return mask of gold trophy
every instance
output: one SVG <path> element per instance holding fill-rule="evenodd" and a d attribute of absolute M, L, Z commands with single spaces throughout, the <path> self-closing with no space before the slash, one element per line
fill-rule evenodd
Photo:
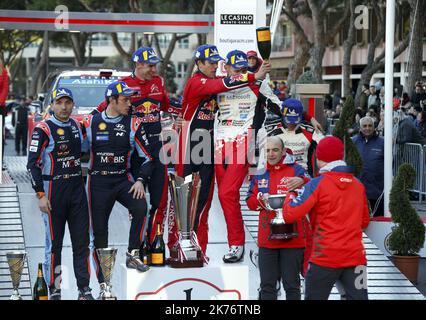
<path fill-rule="evenodd" d="M 169 174 L 169 187 L 175 213 L 177 225 L 179 232 L 179 239 L 170 251 L 170 266 L 174 268 L 180 268 L 203 267 L 206 258 L 203 254 L 198 242 L 194 228 L 199 195 L 200 192 L 201 180 L 198 172 L 184 178 L 180 177 L 173 173 Z"/>
<path fill-rule="evenodd" d="M 297 223 L 286 224 L 283 217 L 283 207 L 286 195 L 282 194 L 275 195 L 270 195 L 266 198 L 263 197 L 263 195 L 260 196 L 265 204 L 264 209 L 275 212 L 276 216 L 270 222 L 270 226 L 271 232 L 268 238 L 270 240 L 288 240 L 293 238 L 298 237 L 298 235 L 296 227 Z"/>
<path fill-rule="evenodd" d="M 12 280 L 13 289 L 13 293 L 10 298 L 10 300 L 23 300 L 18 290 L 22 275 L 26 257 L 27 253 L 23 251 L 14 251 L 12 252 L 7 252 L 6 254 L 7 260 L 9 267 Z"/>
<path fill-rule="evenodd" d="M 118 249 L 112 248 L 100 248 L 96 250 L 98 256 L 99 262 L 105 281 L 105 288 L 104 293 L 100 296 L 101 300 L 117 300 L 117 298 L 112 292 L 112 287 L 111 283 L 112 273 L 115 263 Z"/>

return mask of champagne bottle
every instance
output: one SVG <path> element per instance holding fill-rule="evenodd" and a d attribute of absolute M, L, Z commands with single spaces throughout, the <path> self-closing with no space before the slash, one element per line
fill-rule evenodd
<path fill-rule="evenodd" d="M 264 60 L 269 60 L 269 59 L 271 52 L 271 35 L 269 27 L 262 27 L 256 29 L 257 43 L 258 49 L 260 54 Z"/>
<path fill-rule="evenodd" d="M 156 235 L 153 242 L 151 246 L 151 265 L 154 266 L 164 266 L 165 264 L 165 246 L 162 233 L 161 232 L 161 227 L 159 222 L 157 225 L 157 230 Z"/>
<path fill-rule="evenodd" d="M 143 242 L 141 250 L 140 249 L 141 254 L 141 258 L 142 262 L 146 265 L 150 265 L 151 263 L 151 247 L 149 239 L 149 235 L 148 232 L 146 232 L 144 241 Z"/>
<path fill-rule="evenodd" d="M 42 263 L 38 263 L 38 272 L 37 279 L 34 286 L 33 293 L 33 300 L 48 300 L 48 290 L 47 285 L 44 279 L 42 265 Z"/>

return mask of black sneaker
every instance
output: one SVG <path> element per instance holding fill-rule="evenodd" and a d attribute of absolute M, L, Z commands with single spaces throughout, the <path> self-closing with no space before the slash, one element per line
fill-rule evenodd
<path fill-rule="evenodd" d="M 145 272 L 149 270 L 149 266 L 144 264 L 140 258 L 139 249 L 135 249 L 130 252 L 132 253 L 126 252 L 126 267 L 128 268 L 135 269 L 141 272 Z"/>
<path fill-rule="evenodd" d="M 91 291 L 90 287 L 84 287 L 83 289 L 79 289 L 78 301 L 79 300 L 95 300 L 91 293 Z"/>
<path fill-rule="evenodd" d="M 231 245 L 229 249 L 228 253 L 223 256 L 223 261 L 226 263 L 234 263 L 239 262 L 244 260 L 244 246 L 237 246 Z"/>
<path fill-rule="evenodd" d="M 54 288 L 49 290 L 50 292 L 49 300 L 61 300 L 61 290 L 59 289 Z"/>

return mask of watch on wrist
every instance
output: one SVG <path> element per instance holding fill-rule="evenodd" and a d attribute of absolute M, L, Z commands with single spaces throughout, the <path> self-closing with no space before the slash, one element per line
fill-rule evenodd
<path fill-rule="evenodd" d="M 146 182 L 145 181 L 145 179 L 141 177 L 140 177 L 136 180 L 139 181 L 142 183 Z"/>
<path fill-rule="evenodd" d="M 45 193 L 43 192 L 37 192 L 36 195 L 37 198 L 40 199 L 44 197 L 45 195 Z"/>

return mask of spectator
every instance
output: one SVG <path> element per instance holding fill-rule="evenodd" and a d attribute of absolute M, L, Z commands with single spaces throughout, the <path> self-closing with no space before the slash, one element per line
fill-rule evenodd
<path fill-rule="evenodd" d="M 366 116 L 373 118 L 375 126 L 377 126 L 379 122 L 378 109 L 379 106 L 377 105 L 371 105 L 370 107 L 369 105 L 368 113 L 367 111 Z"/>
<path fill-rule="evenodd" d="M 408 94 L 409 93 L 404 92 L 402 95 L 401 104 L 400 103 L 401 108 L 405 108 L 408 109 L 410 108 L 412 103 Z"/>
<path fill-rule="evenodd" d="M 368 109 L 371 105 L 375 105 L 379 104 L 376 93 L 376 89 L 374 85 L 370 85 L 370 94 L 368 98 Z"/>
<path fill-rule="evenodd" d="M 0 57 L 0 121 L 2 121 L 3 134 L 2 135 L 2 155 L 1 153 L 2 160 L 4 155 L 5 135 L 5 119 L 7 114 L 6 111 L 6 101 L 9 91 L 9 78 L 7 70 L 4 66 L 2 59 Z M 5 166 L 3 162 L 2 161 L 3 165 L 2 170 L 5 170 Z"/>
<path fill-rule="evenodd" d="M 332 116 L 333 119 L 339 119 L 341 114 L 342 106 L 341 104 L 337 104 L 335 110 L 334 114 Z"/>
<path fill-rule="evenodd" d="M 336 109 L 337 105 L 341 103 L 341 96 L 339 91 L 337 90 L 335 90 L 333 96 L 332 105 L 333 103 L 333 109 Z"/>
<path fill-rule="evenodd" d="M 418 127 L 418 119 L 417 121 L 418 114 L 422 112 L 422 108 L 421 107 L 416 105 L 412 105 L 408 110 L 408 114 L 412 117 L 412 120 L 417 129 Z"/>
<path fill-rule="evenodd" d="M 359 133 L 360 129 L 360 119 L 364 117 L 364 112 L 360 109 L 359 108 L 355 110 L 355 122 L 350 130 L 350 134 L 353 135 L 355 135 Z"/>
<path fill-rule="evenodd" d="M 414 143 L 425 144 L 426 142 L 425 138 L 423 138 L 419 131 L 415 126 L 410 115 L 406 114 L 402 109 L 400 113 L 400 117 L 397 128 L 397 132 L 396 143 L 401 144 L 410 143 Z"/>
<path fill-rule="evenodd" d="M 374 216 L 384 216 L 383 199 L 382 195 L 384 186 L 384 139 L 378 135 L 374 129 L 374 120 L 370 117 L 365 117 L 360 120 L 360 133 L 356 136 L 352 138 L 363 160 L 363 168 L 359 178 L 365 187 L 368 201 L 373 212 Z"/>
<path fill-rule="evenodd" d="M 416 84 L 414 93 L 412 94 L 411 99 L 412 103 L 416 105 L 420 106 L 420 101 L 421 101 L 426 99 L 426 93 L 423 88 L 421 80 L 420 82 L 419 80 Z"/>
<path fill-rule="evenodd" d="M 359 100 L 359 108 L 365 112 L 367 112 L 368 106 L 368 99 L 370 95 L 370 93 L 369 88 L 367 84 L 363 84 L 362 89 Z"/>
<path fill-rule="evenodd" d="M 287 87 L 284 81 L 280 81 L 278 84 L 276 91 L 276 94 L 281 101 L 284 101 L 286 97 L 286 91 Z"/>
<path fill-rule="evenodd" d="M 263 62 L 263 60 L 262 59 L 258 57 L 257 52 L 253 50 L 251 50 L 247 52 L 248 66 L 249 64 L 248 70 L 249 72 L 256 73 L 259 69 Z"/>
<path fill-rule="evenodd" d="M 386 88 L 382 87 L 379 94 L 380 106 L 384 105 L 385 103 L 385 89 Z"/>
<path fill-rule="evenodd" d="M 423 111 L 419 113 L 417 117 L 418 123 L 418 129 L 421 135 L 425 140 L 426 138 L 426 111 Z"/>
<path fill-rule="evenodd" d="M 15 128 L 15 147 L 16 155 L 20 157 L 20 152 L 22 148 L 22 155 L 25 156 L 27 155 L 27 146 L 28 124 L 28 116 L 30 111 L 29 107 L 30 101 L 28 98 L 23 100 L 19 106 L 15 108 L 14 112 L 12 114 L 12 124 Z"/>
<path fill-rule="evenodd" d="M 380 114 L 380 119 L 378 124 L 376 130 L 379 136 L 384 136 L 384 111 L 382 108 Z"/>

